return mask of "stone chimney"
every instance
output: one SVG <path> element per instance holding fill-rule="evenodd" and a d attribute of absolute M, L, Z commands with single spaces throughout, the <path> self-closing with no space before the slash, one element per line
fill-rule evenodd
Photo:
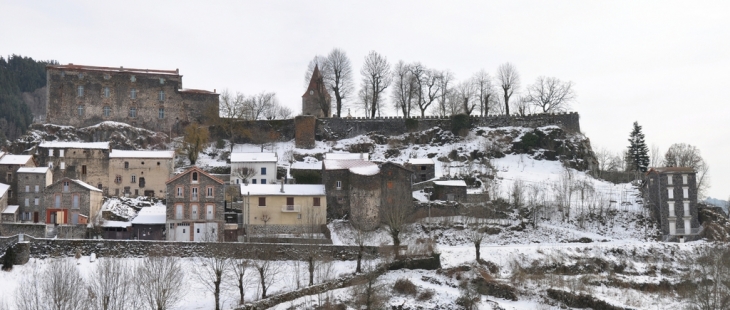
<path fill-rule="evenodd" d="M 283 178 L 280 180 L 281 186 L 280 192 L 282 193 L 285 193 L 284 188 L 284 180 Z"/>

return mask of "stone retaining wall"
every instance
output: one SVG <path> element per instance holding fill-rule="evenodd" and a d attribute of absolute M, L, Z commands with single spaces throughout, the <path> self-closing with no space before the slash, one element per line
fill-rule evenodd
<path fill-rule="evenodd" d="M 0 235 L 5 236 L 13 236 L 22 233 L 32 237 L 43 238 L 46 236 L 46 224 L 28 223 L 0 223 Z"/>

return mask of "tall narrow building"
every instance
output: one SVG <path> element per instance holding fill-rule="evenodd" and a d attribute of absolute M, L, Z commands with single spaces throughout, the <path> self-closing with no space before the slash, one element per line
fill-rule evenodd
<path fill-rule="evenodd" d="M 302 115 L 312 115 L 320 118 L 323 117 L 329 117 L 331 114 L 331 97 L 326 89 L 326 85 L 323 79 L 323 77 L 317 65 L 316 64 L 307 89 L 302 98 Z"/>

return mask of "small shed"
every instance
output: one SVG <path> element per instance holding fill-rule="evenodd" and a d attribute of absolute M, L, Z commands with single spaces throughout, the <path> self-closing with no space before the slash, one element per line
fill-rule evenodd
<path fill-rule="evenodd" d="M 434 181 L 433 193 L 431 196 L 431 200 L 453 201 L 462 202 L 467 202 L 467 186 L 464 180 L 449 180 L 447 181 Z"/>
<path fill-rule="evenodd" d="M 166 208 L 164 205 L 154 205 L 149 207 L 145 207 L 140 210 L 137 216 L 132 221 L 132 238 L 140 240 L 165 240 Z"/>
<path fill-rule="evenodd" d="M 17 205 L 10 205 L 5 208 L 1 215 L 2 219 L 1 221 L 4 222 L 16 222 L 18 218 L 18 212 L 19 206 Z"/>

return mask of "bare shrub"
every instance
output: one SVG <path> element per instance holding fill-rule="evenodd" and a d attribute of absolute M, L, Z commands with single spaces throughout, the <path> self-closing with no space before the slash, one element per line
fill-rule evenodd
<path fill-rule="evenodd" d="M 406 278 L 400 278 L 394 283 L 393 288 L 394 291 L 400 294 L 406 295 L 410 295 L 414 296 L 418 293 L 418 289 L 416 285 L 413 282 Z"/>
<path fill-rule="evenodd" d="M 383 309 L 388 297 L 386 294 L 384 285 L 379 282 L 375 273 L 367 273 L 364 277 L 361 283 L 352 287 L 352 291 L 351 291 L 353 298 L 352 302 L 354 307 L 358 309 L 370 310 Z"/>
<path fill-rule="evenodd" d="M 89 279 L 89 300 L 95 309 L 112 310 L 120 310 L 136 308 L 138 307 L 134 289 L 134 271 L 133 266 L 121 260 L 113 258 L 103 258 L 98 261 L 96 268 Z"/>
<path fill-rule="evenodd" d="M 69 260 L 63 259 L 57 259 L 51 261 L 42 273 L 35 268 L 31 276 L 23 279 L 16 291 L 16 307 L 20 310 L 54 309 L 58 310 L 80 310 L 85 308 L 86 304 L 83 302 L 85 298 L 85 284 L 75 264 Z"/>
<path fill-rule="evenodd" d="M 432 289 L 427 289 L 422 291 L 418 294 L 417 299 L 419 301 L 424 301 L 431 300 L 435 294 L 435 291 Z"/>
<path fill-rule="evenodd" d="M 208 257 L 197 257 L 195 260 L 195 266 L 192 270 L 193 274 L 204 287 L 214 295 L 215 303 L 215 309 L 218 310 L 221 308 L 221 285 L 224 277 L 224 273 L 229 269 L 231 262 L 228 258 L 216 255 L 212 255 Z"/>
<path fill-rule="evenodd" d="M 185 275 L 179 258 L 174 257 L 151 256 L 146 258 L 137 266 L 135 278 L 135 284 L 137 288 L 137 296 L 142 304 L 141 308 L 145 309 L 156 310 L 172 309 L 180 302 L 186 293 L 185 286 L 180 284 L 185 282 Z"/>

